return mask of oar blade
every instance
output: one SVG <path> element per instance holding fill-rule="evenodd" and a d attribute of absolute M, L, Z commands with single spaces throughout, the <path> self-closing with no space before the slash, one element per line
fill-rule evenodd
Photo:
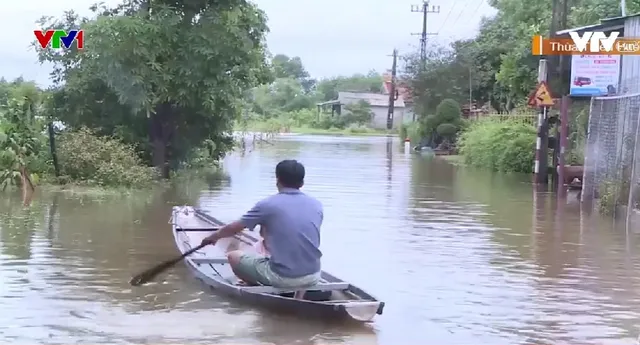
<path fill-rule="evenodd" d="M 175 260 L 170 260 L 162 263 L 147 270 L 133 277 L 130 281 L 130 285 L 135 286 L 139 286 L 147 283 L 151 281 L 160 274 L 176 264 L 179 260 L 173 259 Z"/>
<path fill-rule="evenodd" d="M 171 260 L 166 261 L 143 272 L 133 277 L 130 281 L 130 285 L 135 286 L 139 286 L 144 284 L 154 279 L 158 275 L 182 260 L 187 256 L 203 248 L 209 244 L 204 242 L 196 247 L 191 249 L 180 256 Z"/>

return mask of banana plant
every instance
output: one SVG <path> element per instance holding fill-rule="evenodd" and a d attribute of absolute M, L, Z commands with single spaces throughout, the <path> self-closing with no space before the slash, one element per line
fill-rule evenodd
<path fill-rule="evenodd" d="M 23 190 L 23 196 L 27 196 L 27 187 L 32 191 L 35 189 L 29 172 L 27 168 L 29 158 L 37 154 L 40 146 L 40 141 L 38 137 L 38 132 L 34 127 L 34 120 L 31 111 L 32 107 L 25 103 L 29 103 L 27 99 L 18 100 L 12 98 L 0 114 L 0 190 L 4 190 L 11 185 L 19 185 Z"/>

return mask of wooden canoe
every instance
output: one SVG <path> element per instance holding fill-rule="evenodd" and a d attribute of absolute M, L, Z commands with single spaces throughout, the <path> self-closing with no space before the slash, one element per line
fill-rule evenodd
<path fill-rule="evenodd" d="M 250 251 L 257 240 L 258 235 L 245 230 L 232 238 L 221 239 L 216 245 L 206 247 L 187 257 L 184 261 L 197 278 L 213 290 L 258 306 L 300 314 L 306 317 L 317 317 L 325 319 L 349 319 L 360 322 L 370 321 L 378 314 L 382 314 L 385 303 L 378 300 L 361 289 L 326 272 L 322 271 L 322 280 L 318 285 L 308 288 L 304 292 L 265 286 L 246 286 L 237 284 L 238 280 L 230 268 L 225 254 L 228 250 L 239 249 Z M 203 238 L 225 225 L 205 211 L 188 206 L 173 207 L 171 222 L 177 247 L 183 253 L 200 244 Z M 303 298 L 293 298 L 302 294 Z"/>

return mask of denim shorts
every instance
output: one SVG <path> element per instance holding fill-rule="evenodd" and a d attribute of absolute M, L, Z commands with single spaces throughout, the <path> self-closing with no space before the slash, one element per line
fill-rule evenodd
<path fill-rule="evenodd" d="M 309 287 L 317 284 L 320 280 L 320 272 L 300 277 L 294 278 L 284 277 L 272 271 L 270 266 L 268 257 L 251 254 L 244 254 L 240 260 L 239 265 L 236 269 L 244 276 L 253 280 L 246 283 L 259 284 L 281 288 L 300 288 Z"/>

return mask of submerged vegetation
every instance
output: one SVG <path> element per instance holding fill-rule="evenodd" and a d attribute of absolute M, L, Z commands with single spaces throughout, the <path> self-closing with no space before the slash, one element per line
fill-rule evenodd
<path fill-rule="evenodd" d="M 501 122 L 493 120 L 478 120 L 472 124 L 468 130 L 461 134 L 459 141 L 459 152 L 464 156 L 464 163 L 471 166 L 505 172 L 518 172 L 531 173 L 533 168 L 536 131 L 534 127 L 517 121 L 507 121 Z"/>

